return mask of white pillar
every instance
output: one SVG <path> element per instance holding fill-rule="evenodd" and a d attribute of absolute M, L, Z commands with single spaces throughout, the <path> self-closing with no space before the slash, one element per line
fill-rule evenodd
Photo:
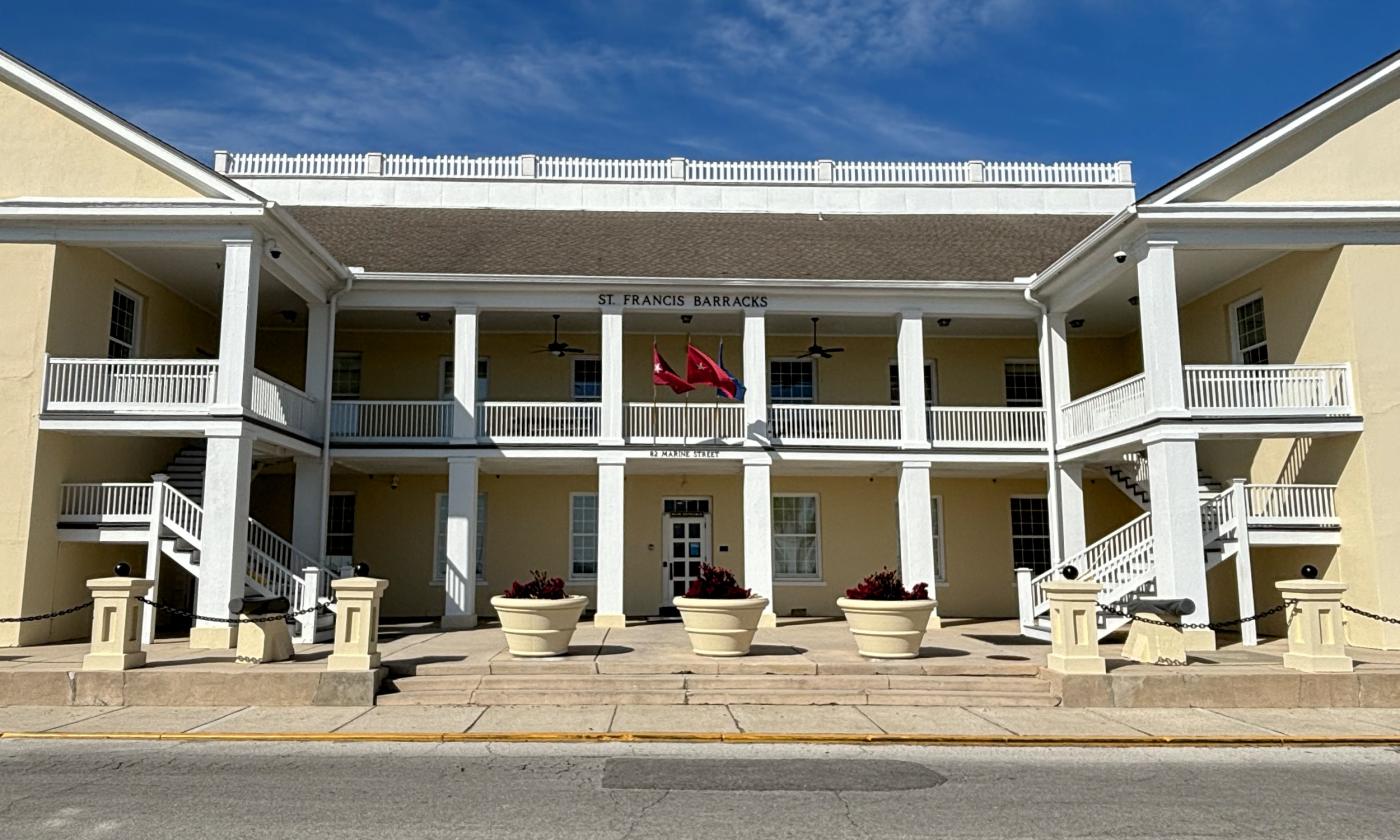
<path fill-rule="evenodd" d="M 1157 579 L 1157 594 L 1161 597 L 1191 598 L 1195 605 L 1195 612 L 1182 617 L 1183 622 L 1200 623 L 1210 621 L 1207 592 L 1203 535 L 1202 531 L 1195 437 L 1151 437 L 1147 443 L 1147 455 L 1151 473 L 1151 514 L 1154 562 Z M 1185 630 L 1188 650 L 1211 650 L 1215 647 L 1213 630 Z"/>
<path fill-rule="evenodd" d="M 1064 313 L 1043 312 L 1037 322 L 1038 342 L 1038 360 L 1040 373 L 1045 432 L 1049 458 L 1047 462 L 1047 497 L 1048 519 L 1052 564 L 1059 564 L 1068 556 L 1065 548 L 1073 542 L 1066 540 L 1064 522 L 1068 514 L 1061 498 L 1062 477 L 1057 457 L 1060 435 L 1058 430 L 1059 410 L 1068 400 L 1068 380 L 1066 318 Z M 1082 501 L 1081 497 L 1079 518 L 1082 519 Z"/>
<path fill-rule="evenodd" d="M 602 627 L 620 627 L 625 626 L 624 596 L 625 536 L 625 456 L 618 455 L 598 458 L 598 491 L 597 496 L 598 518 L 595 624 Z"/>
<path fill-rule="evenodd" d="M 897 491 L 900 547 L 901 574 L 906 588 L 921 582 L 928 583 L 931 598 L 937 599 L 930 476 L 930 464 L 923 462 L 906 462 L 901 465 Z M 929 620 L 929 629 L 938 629 L 942 624 L 936 607 Z"/>
<path fill-rule="evenodd" d="M 475 441 L 477 434 L 476 382 L 478 351 L 478 313 L 476 307 L 464 305 L 456 307 L 454 315 L 453 402 L 452 438 Z"/>
<path fill-rule="evenodd" d="M 897 373 L 899 386 L 902 435 L 902 447 L 908 449 L 929 447 L 929 441 L 926 399 L 924 384 L 924 349 L 923 312 L 919 310 L 905 310 L 899 314 L 897 340 Z"/>
<path fill-rule="evenodd" d="M 329 390 L 330 363 L 332 346 L 331 335 L 333 328 L 332 306 L 327 303 L 309 303 L 308 307 L 307 322 L 306 357 L 304 384 L 304 392 L 322 404 L 323 410 L 327 410 L 325 401 Z"/>
<path fill-rule="evenodd" d="M 1175 241 L 1148 241 L 1145 247 L 1145 254 L 1137 265 L 1138 295 L 1144 370 L 1146 377 L 1149 410 L 1180 415 L 1185 413 L 1185 399 L 1179 329 L 1174 253 Z"/>
<path fill-rule="evenodd" d="M 152 488 L 149 531 L 145 567 L 145 578 L 151 582 L 151 600 L 159 600 L 159 575 L 162 558 L 160 542 L 163 537 L 163 509 L 165 497 L 165 485 L 169 477 L 162 473 L 152 474 Z M 140 640 L 144 644 L 151 644 L 154 638 L 156 611 L 150 604 L 142 604 Z"/>
<path fill-rule="evenodd" d="M 600 443 L 606 445 L 619 445 L 623 443 L 623 410 L 622 377 L 623 319 L 621 306 L 604 307 L 601 318 L 601 346 L 600 350 L 601 376 Z"/>
<path fill-rule="evenodd" d="M 234 437 L 210 437 L 207 447 L 199 573 L 195 613 L 213 617 L 230 617 L 229 604 L 232 598 L 243 598 L 247 563 L 249 518 L 249 499 L 252 464 L 252 442 L 250 437 L 241 435 Z M 190 646 L 196 649 L 225 649 L 236 645 L 236 627 L 230 624 L 197 622 L 191 631 Z"/>
<path fill-rule="evenodd" d="M 1049 372 L 1050 387 L 1043 389 L 1048 407 L 1057 411 L 1071 400 L 1070 370 L 1067 339 L 1067 314 L 1062 312 L 1051 312 L 1046 314 L 1041 338 L 1042 348 L 1041 361 L 1042 369 Z"/>
<path fill-rule="evenodd" d="M 480 525 L 476 521 L 478 486 L 478 459 L 469 457 L 448 457 L 448 501 L 446 541 L 445 603 L 441 626 L 445 629 L 464 629 L 475 627 L 477 623 L 476 596 L 476 530 Z"/>
<path fill-rule="evenodd" d="M 746 432 L 746 445 L 755 446 L 768 439 L 768 366 L 766 354 L 766 316 L 763 309 L 747 309 L 744 314 L 743 353 L 743 378 L 745 383 L 744 416 Z"/>
<path fill-rule="evenodd" d="M 755 594 L 769 598 L 769 603 L 760 618 L 760 627 L 776 627 L 775 596 L 773 585 L 772 525 L 771 459 L 765 454 L 756 454 L 744 458 L 743 469 L 743 507 L 744 517 L 743 536 L 744 585 Z"/>
<path fill-rule="evenodd" d="M 1256 610 L 1248 522 L 1248 501 L 1247 478 L 1235 478 L 1230 489 L 1234 495 L 1234 508 L 1237 519 L 1235 534 L 1238 546 L 1235 560 L 1239 616 L 1243 618 L 1254 614 Z M 1250 647 L 1258 644 L 1257 622 L 1249 621 L 1240 626 L 1242 644 Z"/>
<path fill-rule="evenodd" d="M 317 456 L 294 456 L 294 487 L 292 533 L 292 543 L 300 551 L 316 561 L 322 558 L 324 536 L 324 519 L 327 493 L 322 459 Z"/>
<path fill-rule="evenodd" d="M 1083 480 L 1083 464 L 1061 462 L 1055 468 L 1051 479 L 1058 482 L 1057 487 L 1062 519 L 1059 530 L 1061 543 L 1062 558 L 1070 558 L 1084 549 L 1086 545 L 1086 534 Z"/>
<path fill-rule="evenodd" d="M 215 407 L 216 413 L 241 414 L 249 408 L 256 339 L 259 274 L 263 238 L 255 232 L 250 232 L 248 238 L 224 240 L 224 259 L 222 300 L 220 317 L 219 370 L 217 381 Z"/>

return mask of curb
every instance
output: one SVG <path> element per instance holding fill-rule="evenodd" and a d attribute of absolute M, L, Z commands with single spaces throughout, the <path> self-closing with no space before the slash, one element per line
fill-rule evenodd
<path fill-rule="evenodd" d="M 67 732 L 0 732 L 0 740 L 168 741 L 257 742 L 296 742 L 537 743 L 621 742 L 626 743 L 705 743 L 901 745 L 947 746 L 1060 747 L 1395 747 L 1400 746 L 1400 735 L 1390 736 L 1066 736 L 1014 735 L 994 736 L 971 735 L 824 733 L 551 732 L 493 733 L 318 733 L 205 733 L 115 732 L 107 733 Z"/>

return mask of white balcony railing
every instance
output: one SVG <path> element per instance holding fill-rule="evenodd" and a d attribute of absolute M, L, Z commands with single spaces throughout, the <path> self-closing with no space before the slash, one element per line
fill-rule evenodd
<path fill-rule="evenodd" d="M 626 415 L 626 436 L 629 442 L 677 444 L 708 442 L 741 443 L 745 437 L 744 410 L 742 403 L 628 403 Z"/>
<path fill-rule="evenodd" d="M 596 402 L 485 402 L 478 405 L 478 435 L 480 439 L 500 443 L 525 442 L 572 442 L 598 438 L 600 428 L 600 404 Z"/>
<path fill-rule="evenodd" d="M 45 411 L 102 412 L 131 413 L 205 411 L 214 398 L 218 369 L 217 360 L 149 359 L 48 358 L 43 399 Z"/>
<path fill-rule="evenodd" d="M 1061 408 L 1062 436 L 1066 442 L 1079 440 L 1128 428 L 1147 413 L 1147 394 L 1145 373 L 1130 378 L 1072 401 Z"/>
<path fill-rule="evenodd" d="M 260 371 L 255 371 L 251 387 L 251 414 L 310 438 L 319 438 L 321 433 L 320 425 L 321 419 L 317 401 L 299 389 Z"/>
<path fill-rule="evenodd" d="M 1320 365 L 1189 365 L 1185 367 L 1186 405 L 1195 414 L 1228 416 L 1235 415 L 1302 414 L 1350 415 L 1354 413 L 1351 385 L 1350 366 L 1345 364 Z"/>
<path fill-rule="evenodd" d="M 1335 497 L 1336 485 L 1307 485 L 1301 484 L 1279 485 L 1250 484 L 1246 488 L 1248 503 L 1248 521 L 1251 526 L 1267 526 L 1340 527 L 1340 520 L 1336 512 Z"/>
<path fill-rule="evenodd" d="M 933 446 L 982 446 L 990 448 L 1043 449 L 1046 443 L 1045 426 L 1045 410 L 1041 408 L 995 407 L 959 407 L 940 406 L 928 408 L 928 433 Z"/>
<path fill-rule="evenodd" d="M 383 400 L 343 401 L 332 402 L 330 433 L 332 440 L 354 442 L 377 442 L 443 440 L 451 437 L 452 401 L 429 401 Z"/>
<path fill-rule="evenodd" d="M 780 404 L 771 406 L 769 429 L 770 437 L 783 443 L 806 444 L 886 445 L 898 443 L 901 438 L 900 407 L 890 406 Z"/>
<path fill-rule="evenodd" d="M 124 524 L 148 523 L 151 515 L 152 483 L 109 483 L 79 483 L 62 485 L 59 511 L 60 521 L 70 523 Z"/>

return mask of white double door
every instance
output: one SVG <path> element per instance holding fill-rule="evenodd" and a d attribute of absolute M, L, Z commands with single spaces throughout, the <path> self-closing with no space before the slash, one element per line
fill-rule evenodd
<path fill-rule="evenodd" d="M 673 606 L 674 598 L 682 595 L 699 576 L 701 567 L 711 562 L 711 523 L 710 502 L 709 498 L 668 498 L 663 501 L 662 532 L 662 578 L 663 584 L 662 607 Z"/>

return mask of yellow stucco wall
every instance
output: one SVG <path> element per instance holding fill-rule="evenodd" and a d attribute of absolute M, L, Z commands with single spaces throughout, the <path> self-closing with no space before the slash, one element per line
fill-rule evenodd
<path fill-rule="evenodd" d="M 23 196 L 80 197 L 186 198 L 200 197 L 201 193 L 8 84 L 0 80 L 0 185 L 0 199 Z"/>

